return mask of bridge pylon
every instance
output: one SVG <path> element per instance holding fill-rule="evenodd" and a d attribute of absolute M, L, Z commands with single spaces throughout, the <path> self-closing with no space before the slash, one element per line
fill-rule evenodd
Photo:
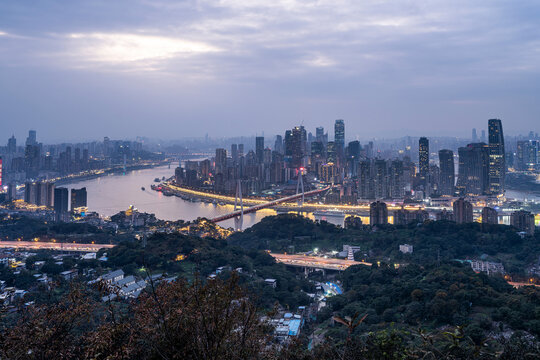
<path fill-rule="evenodd" d="M 297 185 L 296 192 L 297 195 L 300 194 L 300 190 L 302 195 L 299 199 L 297 203 L 297 204 L 299 207 L 303 207 L 304 203 L 304 190 L 302 169 L 301 167 L 298 171 Z"/>
<path fill-rule="evenodd" d="M 235 231 L 242 231 L 243 224 L 243 220 L 244 212 L 242 196 L 241 183 L 240 179 L 237 180 L 236 191 L 235 200 L 234 211 L 237 211 L 237 208 L 240 208 L 240 215 L 234 217 L 235 227 Z"/>

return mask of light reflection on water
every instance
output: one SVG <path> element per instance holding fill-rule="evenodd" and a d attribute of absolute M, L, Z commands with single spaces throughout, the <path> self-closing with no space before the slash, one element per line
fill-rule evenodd
<path fill-rule="evenodd" d="M 165 196 L 161 193 L 151 190 L 150 186 L 154 183 L 154 178 L 171 177 L 174 173 L 174 168 L 169 169 L 166 165 L 158 168 L 139 170 L 120 175 L 111 175 L 93 179 L 76 182 L 65 186 L 69 189 L 74 188 L 86 187 L 88 194 L 88 205 L 89 211 L 95 211 L 102 215 L 110 216 L 127 209 L 131 204 L 143 212 L 154 213 L 157 218 L 167 220 L 193 220 L 199 217 L 213 218 L 233 211 L 234 205 L 222 205 L 199 202 L 190 202 L 175 196 Z M 269 209 L 264 209 L 254 213 L 244 215 L 244 228 L 250 227 L 266 216 L 275 215 L 276 211 Z M 230 219 L 219 224 L 225 227 L 234 227 L 234 220 Z M 363 224 L 369 224 L 369 216 L 360 216 Z M 513 197 L 524 196 L 519 192 L 512 192 Z M 501 223 L 509 223 L 509 217 L 503 217 Z M 302 214 L 314 220 L 313 214 Z M 390 213 L 389 222 L 393 224 L 393 218 Z M 145 191 L 140 189 L 145 186 Z"/>

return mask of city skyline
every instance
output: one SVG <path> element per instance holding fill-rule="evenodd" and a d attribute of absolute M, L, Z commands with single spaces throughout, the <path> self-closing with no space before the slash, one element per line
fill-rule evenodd
<path fill-rule="evenodd" d="M 348 134 L 362 138 L 395 137 L 404 134 L 427 136 L 445 135 L 467 137 L 472 128 L 483 129 L 485 119 L 499 118 L 513 125 L 509 134 L 527 133 L 539 117 L 538 90 L 539 76 L 536 19 L 540 6 L 532 1 L 513 4 L 436 2 L 392 5 L 376 2 L 355 3 L 278 1 L 273 3 L 233 1 L 214 2 L 128 2 L 113 3 L 97 1 L 91 3 L 51 1 L 32 5 L 21 2 L 5 2 L 0 5 L 0 77 L 0 103 L 2 121 L 9 135 L 23 136 L 27 129 L 36 129 L 44 141 L 77 141 L 103 137 L 103 127 L 111 138 L 131 138 L 142 135 L 169 140 L 185 136 L 256 134 L 264 126 L 267 133 L 275 133 L 299 123 L 310 129 L 322 125 L 328 129 L 336 118 L 348 122 Z"/>

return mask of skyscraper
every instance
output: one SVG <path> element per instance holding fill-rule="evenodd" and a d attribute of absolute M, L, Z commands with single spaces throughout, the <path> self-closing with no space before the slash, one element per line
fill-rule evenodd
<path fill-rule="evenodd" d="M 238 145 L 236 144 L 232 144 L 231 147 L 231 154 L 233 162 L 236 163 L 238 162 Z"/>
<path fill-rule="evenodd" d="M 84 187 L 80 189 L 76 189 L 72 188 L 71 191 L 71 209 L 72 213 L 75 209 L 82 207 L 86 207 L 87 205 L 87 194 L 86 187 Z"/>
<path fill-rule="evenodd" d="M 344 120 L 340 119 L 339 119 L 335 121 L 334 138 L 335 148 L 338 159 L 339 160 L 343 160 L 344 156 L 345 138 L 345 129 Z"/>
<path fill-rule="evenodd" d="M 37 145 L 37 141 L 36 132 L 35 130 L 29 130 L 29 134 L 26 141 L 26 146 L 31 145 Z"/>
<path fill-rule="evenodd" d="M 220 173 L 224 173 L 226 166 L 227 154 L 226 149 L 221 148 L 217 148 L 216 150 L 215 161 L 215 170 L 216 174 Z"/>
<path fill-rule="evenodd" d="M 304 126 L 297 126 L 292 129 L 291 136 L 292 144 L 291 142 L 292 150 L 292 167 L 297 168 L 305 166 L 304 162 L 304 158 L 306 155 L 306 149 L 307 135 Z"/>
<path fill-rule="evenodd" d="M 8 153 L 12 154 L 16 153 L 16 139 L 13 134 L 12 137 L 8 139 L 7 150 Z"/>
<path fill-rule="evenodd" d="M 419 140 L 419 174 L 421 183 L 425 186 L 427 185 L 427 181 L 429 173 L 429 140 L 425 137 L 421 137 Z"/>
<path fill-rule="evenodd" d="M 504 192 L 506 171 L 505 150 L 502 123 L 500 119 L 491 119 L 488 121 L 489 133 L 489 192 L 494 195 L 500 194 Z"/>
<path fill-rule="evenodd" d="M 473 222 L 473 207 L 471 203 L 461 198 L 453 202 L 454 221 L 459 224 L 465 223 L 469 223 Z"/>
<path fill-rule="evenodd" d="M 455 171 L 454 162 L 453 151 L 445 149 L 439 151 L 440 182 L 439 190 L 442 195 L 448 195 L 453 196 L 455 192 Z"/>
<path fill-rule="evenodd" d="M 264 159 L 264 137 L 256 137 L 256 145 L 255 150 L 256 148 L 256 153 L 257 163 L 262 164 Z"/>
<path fill-rule="evenodd" d="M 476 128 L 473 128 L 472 131 L 472 142 L 474 143 L 478 141 L 478 138 Z"/>
<path fill-rule="evenodd" d="M 276 138 L 274 146 L 274 151 L 279 152 L 277 153 L 283 154 L 283 139 L 281 135 L 276 135 Z"/>
<path fill-rule="evenodd" d="M 54 188 L 54 205 L 55 217 L 57 222 L 66 221 L 68 217 L 68 198 L 69 194 L 67 188 Z"/>
<path fill-rule="evenodd" d="M 489 193 L 489 161 L 488 146 L 484 143 L 474 143 L 458 149 L 459 157 L 459 163 L 458 178 L 456 186 L 456 191 L 462 196 L 468 195 L 473 196 L 483 195 Z"/>

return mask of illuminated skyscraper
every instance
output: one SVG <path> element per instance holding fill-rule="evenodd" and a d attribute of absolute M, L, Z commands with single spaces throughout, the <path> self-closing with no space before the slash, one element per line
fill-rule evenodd
<path fill-rule="evenodd" d="M 216 174 L 220 173 L 224 173 L 226 166 L 227 154 L 226 149 L 221 148 L 217 148 L 216 150 L 215 161 L 215 172 Z"/>
<path fill-rule="evenodd" d="M 488 121 L 489 133 L 489 193 L 496 195 L 504 192 L 505 184 L 506 167 L 504 139 L 501 119 L 491 119 Z"/>
<path fill-rule="evenodd" d="M 455 192 L 455 169 L 454 164 L 453 151 L 445 149 L 439 151 L 439 156 L 440 178 L 439 189 L 442 195 L 448 195 L 453 196 Z"/>
<path fill-rule="evenodd" d="M 71 209 L 72 213 L 75 209 L 82 207 L 86 207 L 87 205 L 87 194 L 86 187 L 84 187 L 80 189 L 76 189 L 72 188 L 71 191 Z"/>
<path fill-rule="evenodd" d="M 425 137 L 421 137 L 419 140 L 419 174 L 421 182 L 425 187 L 426 185 L 429 173 L 429 140 Z"/>
<path fill-rule="evenodd" d="M 343 160 L 344 156 L 345 138 L 345 129 L 344 120 L 340 119 L 339 119 L 335 121 L 334 138 L 335 148 L 337 156 L 339 161 Z"/>
<path fill-rule="evenodd" d="M 459 161 L 458 180 L 456 186 L 457 193 L 462 196 L 475 196 L 487 194 L 489 191 L 489 161 L 488 146 L 484 143 L 474 143 L 458 149 L 459 157 Z"/>
<path fill-rule="evenodd" d="M 304 158 L 307 152 L 306 150 L 307 136 L 304 126 L 297 126 L 292 129 L 291 135 L 292 157 L 292 167 L 297 168 L 305 166 L 304 162 Z"/>

